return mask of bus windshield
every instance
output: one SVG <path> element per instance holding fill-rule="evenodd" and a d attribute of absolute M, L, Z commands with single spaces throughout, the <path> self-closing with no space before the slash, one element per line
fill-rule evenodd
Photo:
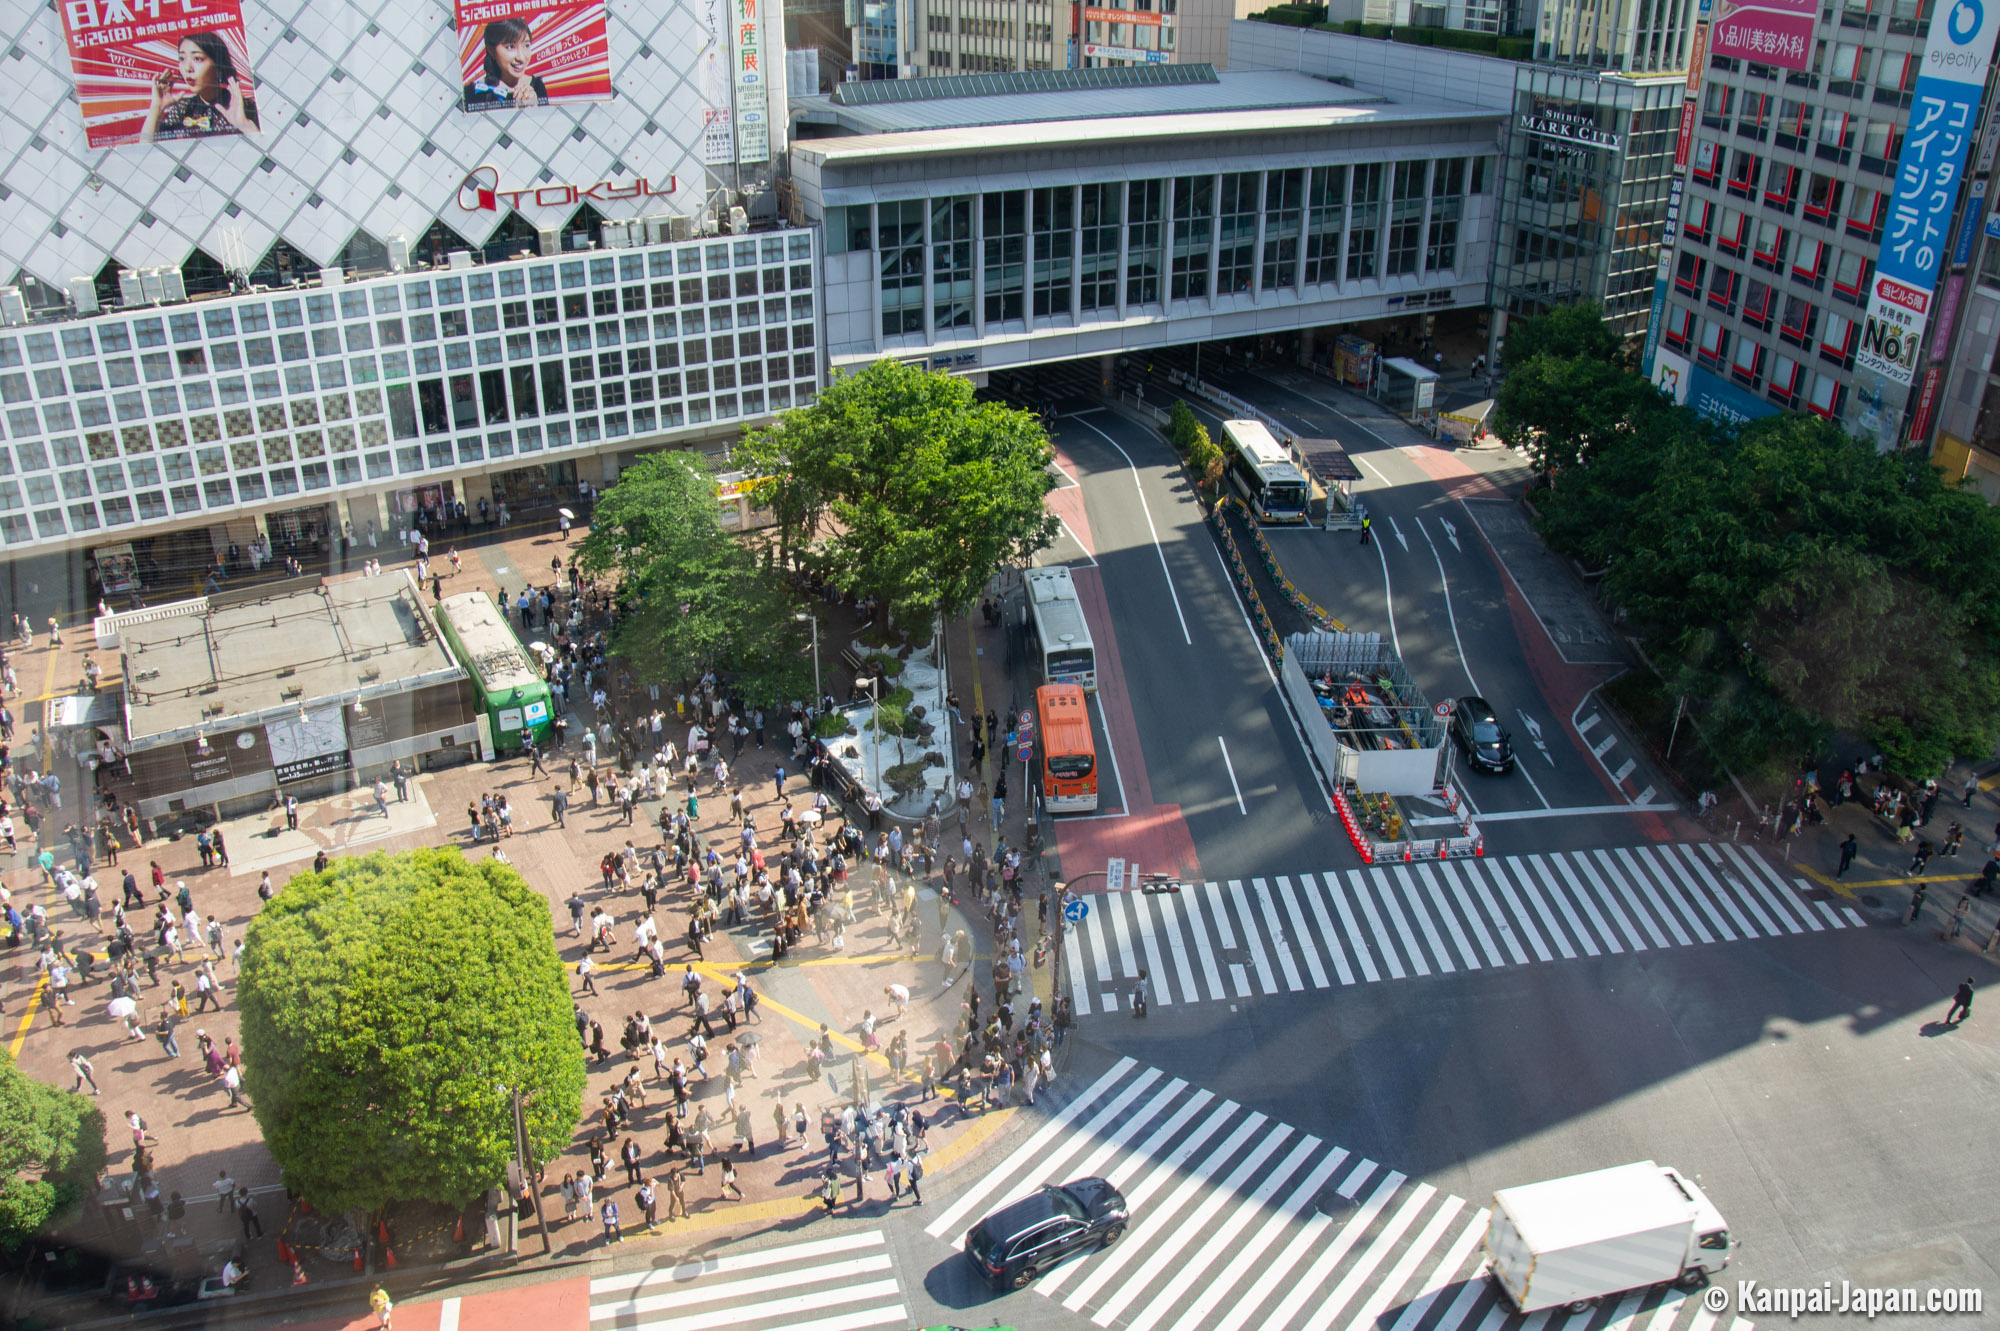
<path fill-rule="evenodd" d="M 1051 675 L 1079 671 L 1091 671 L 1094 667 L 1094 653 L 1088 649 L 1081 650 L 1051 650 L 1047 655 L 1047 670 Z"/>
<path fill-rule="evenodd" d="M 1266 492 L 1265 505 L 1268 510 L 1277 511 L 1289 511 L 1301 509 L 1306 505 L 1306 491 L 1302 484 L 1290 482 L 1274 482 L 1269 485 Z"/>
<path fill-rule="evenodd" d="M 1048 758 L 1048 770 L 1051 776 L 1068 779 L 1082 778 L 1090 775 L 1094 769 L 1094 758 L 1090 755 L 1059 755 Z"/>

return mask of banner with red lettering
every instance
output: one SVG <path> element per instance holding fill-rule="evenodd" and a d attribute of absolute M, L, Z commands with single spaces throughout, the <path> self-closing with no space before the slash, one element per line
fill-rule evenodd
<path fill-rule="evenodd" d="M 93 149 L 261 133 L 247 42 L 238 0 L 58 0 L 88 145 Z"/>
<path fill-rule="evenodd" d="M 613 96 L 608 44 L 606 0 L 456 0 L 456 19 L 460 44 L 462 109 L 468 112 L 508 111 L 553 104 L 609 100 Z"/>

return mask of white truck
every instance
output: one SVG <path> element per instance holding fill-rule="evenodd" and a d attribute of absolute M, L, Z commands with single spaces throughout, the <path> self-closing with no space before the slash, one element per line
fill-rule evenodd
<path fill-rule="evenodd" d="M 1496 1191 L 1484 1244 L 1491 1277 L 1522 1314 L 1565 1306 L 1578 1312 L 1600 1298 L 1662 1284 L 1696 1285 L 1725 1268 L 1731 1258 L 1731 1238 L 1725 1221 L 1698 1186 L 1671 1168 L 1647 1161 Z"/>

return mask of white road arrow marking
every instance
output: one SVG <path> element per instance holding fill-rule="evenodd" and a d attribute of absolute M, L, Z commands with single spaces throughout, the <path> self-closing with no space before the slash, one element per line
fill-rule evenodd
<path fill-rule="evenodd" d="M 1549 750 L 1538 722 L 1524 711 L 1517 712 L 1535 747 L 1549 763 L 1552 768 L 1555 764 L 1553 757 Z"/>
<path fill-rule="evenodd" d="M 1456 551 L 1462 552 L 1455 525 L 1449 521 L 1439 518 L 1439 523 Z"/>
<path fill-rule="evenodd" d="M 1408 539 L 1391 516 L 1388 520 L 1392 531 L 1402 548 L 1407 552 L 1409 548 Z"/>

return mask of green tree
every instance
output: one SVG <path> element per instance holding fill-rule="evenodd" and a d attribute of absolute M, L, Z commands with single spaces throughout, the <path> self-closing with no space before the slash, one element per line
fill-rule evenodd
<path fill-rule="evenodd" d="M 1193 426 L 1193 432 L 1186 452 L 1188 463 L 1203 487 L 1211 487 L 1220 479 L 1226 465 L 1226 459 L 1220 448 L 1213 441 L 1205 425 L 1195 422 Z"/>
<path fill-rule="evenodd" d="M 321 1210 L 378 1209 L 394 1199 L 464 1205 L 501 1180 L 513 1153 L 509 1088 L 523 1090 L 529 1151 L 537 1162 L 554 1158 L 574 1134 L 585 1080 L 566 974 L 556 952 L 549 904 L 510 866 L 488 858 L 469 863 L 455 847 L 337 859 L 324 872 L 298 874 L 249 926 L 239 986 L 246 1086 L 263 1136 L 291 1186 Z"/>
<path fill-rule="evenodd" d="M 772 499 L 790 551 L 812 543 L 824 522 L 832 531 L 823 546 L 835 585 L 877 598 L 902 624 L 925 624 L 934 612 L 953 613 L 973 603 L 997 563 L 1022 562 L 1052 542 L 1059 524 L 1044 508 L 1053 453 L 1040 422 L 1031 414 L 977 399 L 969 382 L 885 359 L 852 374 L 839 375 L 811 406 L 786 412 L 775 425 L 749 434 L 742 452 L 771 476 Z"/>
<path fill-rule="evenodd" d="M 1171 444 L 1185 457 L 1191 453 L 1198 431 L 1203 429 L 1192 410 L 1184 400 L 1176 399 L 1170 409 L 1167 433 Z"/>
<path fill-rule="evenodd" d="M 577 550 L 578 565 L 593 576 L 609 573 L 617 577 L 622 613 L 611 644 L 641 680 L 658 681 L 692 678 L 712 669 L 731 673 L 749 694 L 767 697 L 797 696 L 810 682 L 790 598 L 773 571 L 759 566 L 749 546 L 721 526 L 715 474 L 706 457 L 687 451 L 670 451 L 644 456 L 601 496 L 590 533 Z"/>
<path fill-rule="evenodd" d="M 1567 311 L 1516 325 L 1536 353 L 1512 371 L 1502 398 L 1508 424 L 1555 472 L 1536 494 L 1540 529 L 1553 547 L 1603 575 L 1603 586 L 1640 630 L 1673 691 L 1700 702 L 1705 732 L 1725 760 L 1745 771 L 1777 770 L 1843 732 L 1868 741 L 1911 775 L 1932 775 L 1954 754 L 1988 752 L 2000 727 L 2000 515 L 1979 496 L 1949 482 L 1917 451 L 1881 453 L 1825 419 L 1786 412 L 1725 430 L 1661 396 L 1635 374 L 1606 360 L 1609 344 Z"/>
<path fill-rule="evenodd" d="M 1511 321 L 1503 344 L 1503 358 L 1510 371 L 1544 354 L 1559 359 L 1590 360 L 1630 365 L 1625 341 L 1604 323 L 1601 306 L 1588 302 L 1552 309 L 1534 317 Z"/>
<path fill-rule="evenodd" d="M 12 1249 L 68 1220 L 80 1202 L 92 1194 L 106 1164 L 105 1119 L 92 1098 L 67 1092 L 22 1074 L 10 1056 L 0 1052 L 0 1249 Z"/>

